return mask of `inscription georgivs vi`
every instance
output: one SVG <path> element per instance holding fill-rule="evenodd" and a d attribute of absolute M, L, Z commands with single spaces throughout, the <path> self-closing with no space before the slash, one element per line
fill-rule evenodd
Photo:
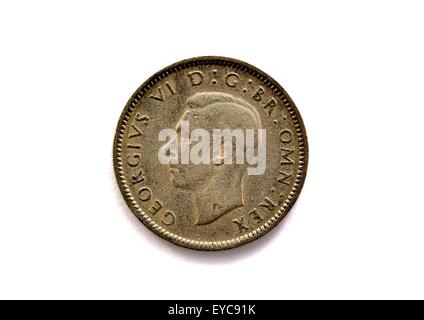
<path fill-rule="evenodd" d="M 149 228 L 162 237 L 178 245 L 201 250 L 216 250 L 232 248 L 257 239 L 282 220 L 298 197 L 306 176 L 308 150 L 305 129 L 297 108 L 281 86 L 260 70 L 241 61 L 219 57 L 199 57 L 179 62 L 160 71 L 144 83 L 133 95 L 122 113 L 116 132 L 114 147 L 114 165 L 118 183 L 125 199 L 134 214 Z"/>

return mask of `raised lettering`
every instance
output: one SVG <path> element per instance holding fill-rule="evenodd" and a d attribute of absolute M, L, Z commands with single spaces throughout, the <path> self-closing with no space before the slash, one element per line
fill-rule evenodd
<path fill-rule="evenodd" d="M 145 202 L 146 201 L 150 200 L 150 199 L 152 195 L 152 191 L 147 187 L 141 187 L 138 192 L 138 196 L 140 200 Z"/>
<path fill-rule="evenodd" d="M 136 185 L 137 184 L 145 181 L 145 176 L 143 176 L 143 172 L 144 173 L 141 169 L 137 175 L 133 175 L 131 179 L 132 185 Z"/>
<path fill-rule="evenodd" d="M 167 226 L 175 224 L 175 222 L 176 218 L 174 213 L 168 210 L 163 216 L 161 220 L 162 223 Z"/>
<path fill-rule="evenodd" d="M 259 206 L 262 207 L 266 208 L 271 211 L 275 209 L 277 205 L 277 204 L 274 203 L 270 198 L 266 197 L 265 197 L 263 201 L 264 202 L 259 203 Z"/>
<path fill-rule="evenodd" d="M 290 165 L 294 164 L 294 162 L 293 160 L 289 158 L 289 154 L 290 155 L 294 153 L 294 151 L 293 149 L 289 149 L 281 148 L 281 157 L 280 164 L 283 165 Z"/>
<path fill-rule="evenodd" d="M 165 82 L 165 85 L 170 93 L 171 93 L 171 95 L 175 94 L 175 92 L 173 88 L 171 86 L 169 82 Z"/>
<path fill-rule="evenodd" d="M 261 87 L 259 87 L 253 96 L 253 99 L 257 101 L 261 101 L 262 100 L 262 96 L 265 92 L 263 88 Z"/>
<path fill-rule="evenodd" d="M 291 142 L 293 137 L 293 136 L 292 132 L 288 129 L 284 129 L 279 132 L 279 139 L 281 143 L 287 144 Z"/>
<path fill-rule="evenodd" d="M 136 167 L 140 164 L 141 160 L 141 156 L 138 154 L 132 154 L 127 156 L 127 162 L 130 167 Z"/>
<path fill-rule="evenodd" d="M 234 222 L 237 226 L 238 224 L 239 230 L 240 234 L 241 233 L 248 230 L 250 228 L 245 224 L 244 220 L 244 216 L 242 216 L 237 219 L 232 220 L 232 222 Z"/>
<path fill-rule="evenodd" d="M 259 223 L 265 219 L 258 213 L 258 212 L 256 208 L 253 209 L 248 213 L 251 218 L 255 221 L 257 222 L 255 223 Z"/>
<path fill-rule="evenodd" d="M 292 176 L 292 174 L 288 174 L 281 170 L 280 169 L 279 174 L 281 174 L 280 178 L 279 176 L 277 180 L 280 183 L 287 185 L 289 185 L 289 182 L 285 181 Z"/>
<path fill-rule="evenodd" d="M 162 92 L 161 87 L 158 87 L 157 92 L 159 93 L 155 95 L 153 94 L 150 95 L 149 98 L 155 99 L 155 100 L 163 102 L 164 101 Z"/>
<path fill-rule="evenodd" d="M 268 109 L 269 107 L 268 114 L 270 117 L 271 115 L 271 114 L 274 108 L 277 104 L 276 100 L 273 98 L 271 98 L 265 103 L 264 108 L 264 109 Z"/>
<path fill-rule="evenodd" d="M 203 81 L 204 77 L 203 73 L 200 71 L 191 71 L 193 72 L 189 72 L 188 75 L 190 82 L 192 86 L 200 85 Z"/>
<path fill-rule="evenodd" d="M 141 136 L 143 133 L 142 131 L 133 124 L 131 127 L 131 128 L 135 130 L 135 133 L 130 134 L 128 138 L 129 139 Z"/>
<path fill-rule="evenodd" d="M 239 75 L 236 73 L 228 73 L 225 78 L 225 83 L 230 87 L 236 87 L 237 83 L 238 85 Z"/>
<path fill-rule="evenodd" d="M 141 122 L 145 125 L 147 125 L 147 124 L 149 120 L 149 116 L 140 114 L 141 113 L 137 113 L 135 117 L 135 119 L 137 122 Z"/>
<path fill-rule="evenodd" d="M 162 207 L 163 207 L 162 203 L 159 200 L 155 200 L 153 205 L 148 209 L 149 213 L 153 215 L 154 217 L 158 211 L 159 212 Z"/>

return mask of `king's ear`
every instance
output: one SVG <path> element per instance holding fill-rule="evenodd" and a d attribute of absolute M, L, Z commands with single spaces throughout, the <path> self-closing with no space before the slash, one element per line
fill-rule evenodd
<path fill-rule="evenodd" d="M 212 164 L 216 166 L 222 166 L 220 165 L 224 164 L 225 154 L 225 149 L 224 142 L 222 141 L 216 146 L 215 142 L 213 145 L 212 152 Z"/>

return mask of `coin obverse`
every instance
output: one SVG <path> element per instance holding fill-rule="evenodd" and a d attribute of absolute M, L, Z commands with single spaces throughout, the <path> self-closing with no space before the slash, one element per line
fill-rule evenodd
<path fill-rule="evenodd" d="M 294 103 L 282 87 L 272 78 L 257 68 L 238 60 L 220 57 L 199 57 L 181 61 L 163 69 L 151 77 L 136 90 L 122 112 L 115 134 L 113 157 L 117 182 L 125 200 L 132 211 L 145 226 L 161 237 L 177 245 L 197 250 L 219 250 L 237 247 L 257 239 L 268 232 L 284 218 L 298 197 L 306 176 L 308 153 L 307 137 L 301 117 Z"/>

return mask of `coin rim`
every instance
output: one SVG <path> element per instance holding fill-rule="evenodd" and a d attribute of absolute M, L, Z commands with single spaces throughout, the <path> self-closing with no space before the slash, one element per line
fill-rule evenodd
<path fill-rule="evenodd" d="M 135 216 L 148 228 L 162 238 L 182 247 L 199 250 L 214 251 L 235 248 L 255 240 L 266 234 L 282 221 L 297 200 L 305 181 L 308 163 L 308 145 L 306 132 L 303 121 L 295 104 L 287 93 L 278 82 L 261 70 L 243 61 L 231 58 L 218 56 L 200 56 L 179 61 L 162 69 L 146 80 L 134 93 L 128 101 L 119 119 L 115 134 L 113 149 L 113 162 L 116 179 L 122 194 L 127 204 Z M 169 75 L 188 68 L 203 65 L 217 65 L 233 67 L 247 73 L 256 78 L 269 88 L 282 100 L 284 105 L 288 110 L 295 128 L 299 143 L 299 161 L 293 186 L 287 198 L 277 212 L 265 223 L 254 230 L 242 235 L 228 240 L 216 241 L 199 241 L 176 235 L 159 225 L 148 216 L 137 203 L 127 184 L 121 156 L 126 126 L 131 115 L 144 94 L 162 79 Z"/>

